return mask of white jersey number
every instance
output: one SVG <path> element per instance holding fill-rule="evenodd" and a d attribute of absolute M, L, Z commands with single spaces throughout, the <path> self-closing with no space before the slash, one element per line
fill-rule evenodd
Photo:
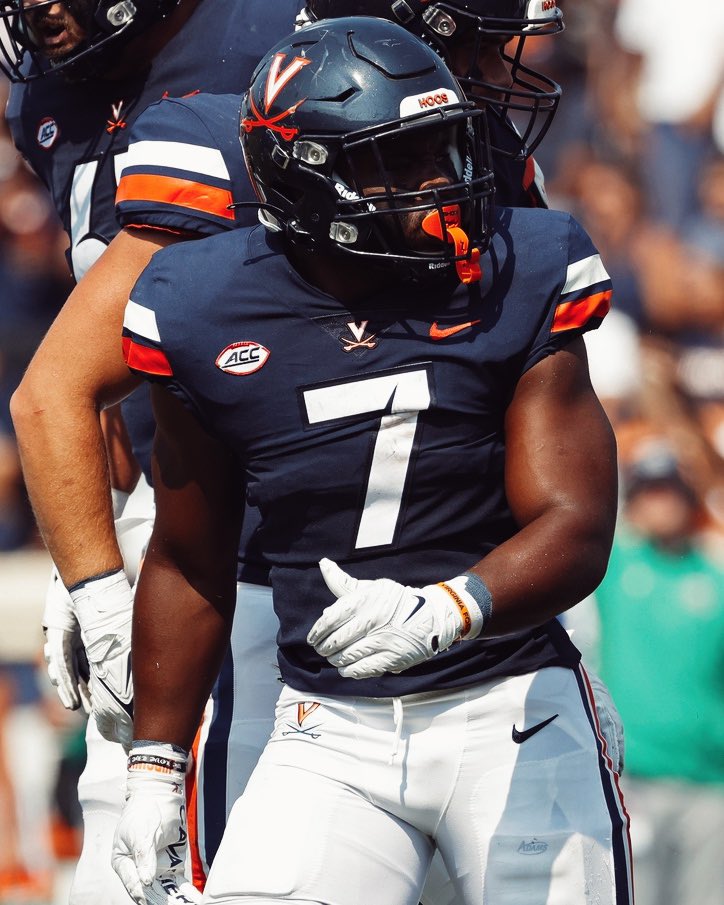
<path fill-rule="evenodd" d="M 76 283 L 80 280 L 105 250 L 108 243 L 102 238 L 91 234 L 91 215 L 94 196 L 94 185 L 99 164 L 98 159 L 77 164 L 74 171 L 69 203 L 71 254 L 73 273 Z M 127 151 L 117 153 L 114 158 L 114 171 L 117 185 Z"/>
<path fill-rule="evenodd" d="M 311 425 L 376 412 L 384 412 L 376 438 L 367 481 L 366 495 L 355 544 L 356 549 L 388 545 L 393 542 L 400 512 L 406 480 L 413 452 L 419 412 L 430 408 L 431 397 L 427 370 L 414 370 L 347 382 L 337 385 L 308 390 L 303 393 L 307 416 Z"/>

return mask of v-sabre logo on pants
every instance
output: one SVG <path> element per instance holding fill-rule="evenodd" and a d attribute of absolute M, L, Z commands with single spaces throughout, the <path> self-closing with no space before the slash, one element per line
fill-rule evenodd
<path fill-rule="evenodd" d="M 313 731 L 318 729 L 321 723 L 310 726 L 303 727 L 303 724 L 311 714 L 317 710 L 320 706 L 319 702 L 305 702 L 297 702 L 297 726 L 292 723 L 287 723 L 288 730 L 281 733 L 282 736 L 297 734 L 305 735 L 313 739 L 319 738 L 321 733 Z"/>

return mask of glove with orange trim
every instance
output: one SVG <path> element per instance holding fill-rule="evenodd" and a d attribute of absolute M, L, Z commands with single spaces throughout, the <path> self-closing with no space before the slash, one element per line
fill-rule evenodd
<path fill-rule="evenodd" d="M 419 588 L 409 587 L 389 579 L 359 580 L 347 574 L 331 560 L 321 559 L 320 569 L 328 588 L 338 599 L 325 609 L 308 634 L 307 641 L 345 677 L 360 679 L 401 672 L 428 660 L 458 640 L 472 640 L 480 634 L 492 608 L 490 594 L 481 579 L 469 573 L 438 584 Z"/>

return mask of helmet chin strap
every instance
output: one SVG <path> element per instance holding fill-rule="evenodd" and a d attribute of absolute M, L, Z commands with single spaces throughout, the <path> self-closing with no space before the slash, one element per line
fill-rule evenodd
<path fill-rule="evenodd" d="M 453 243 L 455 256 L 465 256 L 465 259 L 455 261 L 457 275 L 462 283 L 467 284 L 480 281 L 482 277 L 482 271 L 479 263 L 481 251 L 477 248 L 470 249 L 470 239 L 460 225 L 460 208 L 457 204 L 443 207 L 444 225 L 438 209 L 433 211 L 426 215 L 421 224 L 424 231 L 429 235 L 442 241 L 445 237 L 448 242 Z"/>

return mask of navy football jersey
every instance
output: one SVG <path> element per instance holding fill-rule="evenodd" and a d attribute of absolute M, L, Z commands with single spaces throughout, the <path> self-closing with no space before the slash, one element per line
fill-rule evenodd
<path fill-rule="evenodd" d="M 149 106 L 134 124 L 116 198 L 118 220 L 124 226 L 146 226 L 174 230 L 191 230 L 202 235 L 209 235 L 256 222 L 257 211 L 254 205 L 229 209 L 231 202 L 253 202 L 256 198 L 247 175 L 239 142 L 239 95 L 198 95 L 187 98 L 166 99 Z M 495 198 L 505 197 L 512 206 L 544 206 L 541 200 L 535 203 L 524 186 L 525 164 L 499 155 Z M 252 542 L 258 523 L 258 512 L 249 508 L 245 517 L 239 563 L 239 580 L 264 584 L 268 578 L 268 571 L 257 545 Z M 498 136 L 495 144 L 501 144 L 505 136 Z M 491 124 L 500 130 L 497 120 Z"/>
<path fill-rule="evenodd" d="M 128 366 L 148 379 L 162 382 L 181 399 L 210 433 L 234 450 L 243 466 L 249 502 L 261 510 L 262 524 L 254 539 L 272 567 L 275 608 L 280 619 L 279 660 L 284 681 L 307 692 L 387 696 L 455 686 L 552 665 L 573 665 L 579 656 L 558 621 L 504 638 L 462 643 L 404 674 L 360 681 L 344 679 L 305 642 L 309 628 L 332 599 L 321 577 L 317 560 L 327 555 L 357 578 L 388 577 L 417 587 L 459 574 L 517 531 L 504 493 L 504 415 L 521 374 L 577 335 L 598 325 L 610 305 L 611 282 L 588 236 L 568 214 L 539 210 L 500 210 L 491 247 L 483 258 L 483 283 L 453 288 L 442 298 L 439 286 L 400 288 L 376 294 L 370 306 L 350 308 L 306 283 L 288 263 L 277 237 L 258 226 L 159 251 L 138 281 L 126 311 L 123 343 Z"/>
<path fill-rule="evenodd" d="M 71 84 L 58 73 L 24 84 L 13 85 L 8 106 L 8 120 L 16 145 L 50 191 L 56 209 L 71 240 L 69 255 L 75 279 L 80 279 L 120 228 L 114 210 L 117 182 L 125 161 L 132 123 L 148 105 L 167 96 L 176 97 L 201 92 L 216 94 L 230 91 L 241 92 L 248 86 L 255 66 L 266 50 L 291 31 L 301 0 L 276 0 L 271 4 L 263 0 L 203 0 L 182 29 L 158 53 L 148 69 L 121 80 L 91 79 Z"/>
<path fill-rule="evenodd" d="M 24 84 L 13 85 L 6 115 L 16 145 L 48 189 L 71 243 L 67 255 L 76 281 L 91 267 L 121 227 L 115 215 L 116 186 L 128 154 L 129 139 L 134 121 L 148 105 L 162 98 L 198 93 L 238 92 L 247 87 L 256 64 L 266 50 L 291 31 L 301 0 L 276 0 L 271 4 L 261 0 L 202 0 L 184 27 L 159 52 L 148 69 L 121 80 L 91 79 L 71 84 L 58 73 Z M 140 389 L 123 402 L 122 408 L 136 458 L 150 481 L 150 450 L 155 427 L 146 390 Z M 181 228 L 205 234 L 206 213 L 187 217 Z"/>

